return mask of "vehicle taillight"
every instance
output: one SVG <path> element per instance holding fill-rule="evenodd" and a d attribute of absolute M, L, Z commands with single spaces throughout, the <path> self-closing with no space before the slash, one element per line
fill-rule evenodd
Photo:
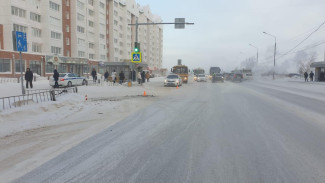
<path fill-rule="evenodd" d="M 60 78 L 60 81 L 64 81 L 63 77 L 61 80 Z"/>

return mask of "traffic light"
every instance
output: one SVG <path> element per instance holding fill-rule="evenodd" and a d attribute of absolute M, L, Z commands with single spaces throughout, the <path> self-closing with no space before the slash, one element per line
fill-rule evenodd
<path fill-rule="evenodd" d="M 140 52 L 140 43 L 136 42 L 135 43 L 134 52 Z"/>

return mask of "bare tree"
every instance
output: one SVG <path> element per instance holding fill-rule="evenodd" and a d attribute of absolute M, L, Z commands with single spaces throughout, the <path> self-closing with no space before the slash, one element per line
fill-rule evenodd
<path fill-rule="evenodd" d="M 310 67 L 311 63 L 315 61 L 317 57 L 317 52 L 313 52 L 307 53 L 303 51 L 296 53 L 295 59 L 297 62 L 298 71 L 301 75 L 302 74 L 305 72 L 310 72 Z"/>
<path fill-rule="evenodd" d="M 251 57 L 247 59 L 246 60 L 241 62 L 241 67 L 245 69 L 253 69 L 256 65 L 257 62 L 255 57 Z"/>

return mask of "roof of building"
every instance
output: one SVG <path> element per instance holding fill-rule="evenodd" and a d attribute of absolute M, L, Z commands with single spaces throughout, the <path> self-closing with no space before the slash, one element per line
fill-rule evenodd
<path fill-rule="evenodd" d="M 310 67 L 316 68 L 317 67 L 325 67 L 325 61 L 320 61 L 322 62 L 315 62 L 311 63 Z"/>

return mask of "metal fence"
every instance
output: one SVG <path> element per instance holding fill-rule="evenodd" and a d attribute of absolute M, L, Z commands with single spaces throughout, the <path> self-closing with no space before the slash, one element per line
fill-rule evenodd
<path fill-rule="evenodd" d="M 2 78 L 1 76 L 0 80 L 0 84 L 5 83 L 20 83 L 20 81 L 21 77 L 13 78 Z M 46 77 L 40 77 L 34 76 L 33 79 L 34 82 L 44 80 L 48 80 L 48 78 Z"/>
<path fill-rule="evenodd" d="M 15 108 L 31 104 L 39 103 L 51 101 L 56 101 L 56 98 L 63 95 L 70 93 L 77 93 L 78 91 L 77 87 L 71 87 L 67 88 L 50 89 L 27 90 L 26 95 L 22 95 L 5 97 L 1 97 L 0 100 L 0 111 L 7 109 Z"/>

